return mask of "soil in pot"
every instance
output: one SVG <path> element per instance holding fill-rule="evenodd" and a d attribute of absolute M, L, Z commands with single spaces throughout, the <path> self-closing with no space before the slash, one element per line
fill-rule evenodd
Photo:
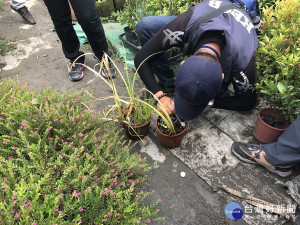
<path fill-rule="evenodd" d="M 261 117 L 264 122 L 273 127 L 280 129 L 285 129 L 286 127 L 285 123 L 281 120 L 275 117 L 273 117 L 269 115 L 264 115 L 264 116 L 262 115 Z"/>
<path fill-rule="evenodd" d="M 174 135 L 172 134 L 165 123 L 160 116 L 159 118 L 158 116 L 156 123 L 156 125 L 158 133 L 158 137 L 162 145 L 167 146 L 165 147 L 173 148 L 179 146 L 187 129 L 188 125 L 188 122 L 182 122 L 185 124 L 181 124 L 182 121 L 178 121 L 180 120 L 174 115 L 170 115 L 171 119 L 173 123 L 176 134 Z"/>
<path fill-rule="evenodd" d="M 176 134 L 178 134 L 183 131 L 185 127 L 182 126 L 180 121 L 179 121 L 175 115 L 170 115 L 170 117 L 173 123 Z M 165 123 L 160 116 L 159 118 L 158 116 L 158 127 L 161 132 L 166 135 L 172 136 L 172 134 Z"/>

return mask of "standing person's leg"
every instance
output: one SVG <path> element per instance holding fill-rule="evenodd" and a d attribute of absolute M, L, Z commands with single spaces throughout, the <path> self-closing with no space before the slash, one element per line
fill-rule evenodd
<path fill-rule="evenodd" d="M 26 0 L 10 0 L 10 4 L 12 9 L 16 12 L 21 15 L 21 16 L 25 22 L 32 25 L 36 24 L 36 22 L 31 14 L 25 5 L 26 4 Z"/>
<path fill-rule="evenodd" d="M 82 28 L 86 35 L 93 51 L 100 62 L 104 52 L 111 57 L 111 53 L 109 52 L 105 34 L 102 24 L 96 10 L 95 0 L 84 0 L 86 1 L 78 0 L 69 0 L 75 13 L 77 19 Z M 107 78 L 111 75 L 113 79 L 116 75 L 116 71 L 112 63 L 109 60 L 109 66 L 110 74 L 108 70 L 105 65 L 100 73 L 103 77 Z"/>
<path fill-rule="evenodd" d="M 78 21 L 86 35 L 93 51 L 98 59 L 101 60 L 103 53 L 104 52 L 108 54 L 109 54 L 108 49 L 107 41 L 106 40 L 105 33 L 101 22 L 96 10 L 95 4 L 95 0 L 84 0 L 86 1 L 78 0 L 70 0 L 70 2 L 72 6 Z"/>
<path fill-rule="evenodd" d="M 62 48 L 66 58 L 70 59 L 72 63 L 76 58 L 82 54 L 83 53 L 79 51 L 80 45 L 78 38 L 72 24 L 71 13 L 68 1 L 66 0 L 44 0 L 49 12 L 55 28 L 57 34 L 62 44 Z M 79 58 L 78 62 L 84 63 L 84 59 L 83 58 Z"/>
<path fill-rule="evenodd" d="M 138 38 L 139 41 L 142 46 L 157 33 L 167 24 L 172 21 L 175 17 L 176 16 L 149 16 L 140 20 L 136 26 L 136 30 Z M 168 59 L 168 55 L 164 52 L 158 59 L 154 60 L 151 61 L 151 65 L 154 72 L 159 79 L 162 86 L 170 86 L 174 85 L 174 74 L 173 70 L 169 67 Z"/>
<path fill-rule="evenodd" d="M 44 0 L 56 30 L 56 32 L 62 44 L 62 47 L 65 57 L 69 59 L 72 63 L 78 57 L 84 53 L 79 51 L 80 45 L 78 38 L 72 24 L 71 11 L 69 5 L 68 0 Z M 82 79 L 84 75 L 83 70 L 83 66 L 79 64 L 74 63 L 69 73 L 69 78 L 73 81 L 77 81 Z M 79 63 L 84 63 L 85 56 L 81 56 L 76 62 Z"/>
<path fill-rule="evenodd" d="M 278 139 L 277 142 L 276 142 L 269 144 L 265 144 L 263 148 L 266 154 L 266 160 L 271 163 L 271 164 L 276 166 L 285 165 L 289 165 L 293 164 L 298 163 L 300 162 L 300 116 L 298 116 L 298 117 L 287 129 Z"/>

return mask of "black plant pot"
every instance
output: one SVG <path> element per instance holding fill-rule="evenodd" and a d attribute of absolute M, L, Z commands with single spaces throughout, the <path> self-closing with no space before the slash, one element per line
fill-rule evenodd
<path fill-rule="evenodd" d="M 140 45 L 139 44 L 136 34 L 127 26 L 127 27 L 124 28 L 124 29 L 126 40 L 127 41 L 131 43 L 136 46 Z"/>

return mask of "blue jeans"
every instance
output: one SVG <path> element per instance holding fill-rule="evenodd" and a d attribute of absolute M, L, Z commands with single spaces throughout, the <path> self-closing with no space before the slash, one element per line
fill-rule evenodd
<path fill-rule="evenodd" d="M 51 18 L 53 22 L 58 36 L 61 41 L 63 50 L 65 57 L 72 61 L 82 54 L 79 50 L 80 44 L 77 36 L 72 24 L 71 13 L 69 4 L 67 0 L 44 0 L 50 14 Z M 108 47 L 103 27 L 96 10 L 95 4 L 95 0 L 69 0 L 75 13 L 77 19 L 87 37 L 93 51 L 98 59 L 100 60 L 104 52 L 108 53 Z"/>
<path fill-rule="evenodd" d="M 136 26 L 136 31 L 138 38 L 139 42 L 142 46 L 157 33 L 167 24 L 173 20 L 176 16 L 148 16 L 140 20 Z M 165 85 L 173 85 L 174 83 L 174 74 L 173 70 L 169 67 L 168 57 L 167 53 L 163 53 L 160 57 L 156 58 L 150 62 L 152 68 L 156 76 L 159 78 L 160 84 Z"/>
<path fill-rule="evenodd" d="M 289 165 L 297 163 L 300 163 L 300 116 L 298 116 L 298 117 L 287 129 L 278 139 L 277 142 L 276 142 L 269 144 L 265 144 L 264 146 L 264 150 L 266 154 L 266 158 L 268 162 L 275 166 L 280 166 Z"/>

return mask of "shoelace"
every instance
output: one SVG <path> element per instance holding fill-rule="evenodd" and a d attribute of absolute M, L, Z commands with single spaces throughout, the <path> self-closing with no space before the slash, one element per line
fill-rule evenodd
<path fill-rule="evenodd" d="M 261 150 L 257 150 L 255 153 L 254 158 L 253 156 L 253 160 L 255 158 L 260 158 L 258 157 L 260 153 L 261 152 L 263 152 Z"/>
<path fill-rule="evenodd" d="M 261 145 L 248 145 L 249 148 L 254 150 L 255 152 L 255 154 L 252 158 L 252 159 L 257 158 L 258 158 L 258 157 L 261 151 L 262 153 L 263 151 L 263 149 Z"/>

